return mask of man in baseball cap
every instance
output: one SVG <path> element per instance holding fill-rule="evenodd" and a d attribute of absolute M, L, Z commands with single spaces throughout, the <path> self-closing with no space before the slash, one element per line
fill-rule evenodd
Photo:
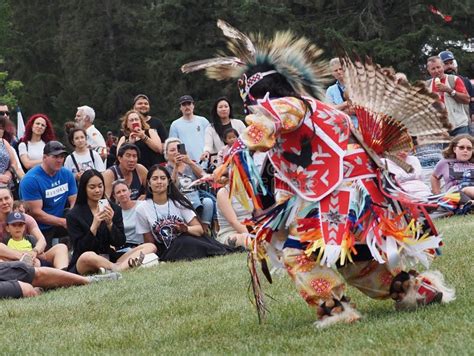
<path fill-rule="evenodd" d="M 194 103 L 194 98 L 193 100 L 192 96 L 188 95 L 184 95 L 179 98 L 179 105 L 181 105 L 185 103 Z"/>
<path fill-rule="evenodd" d="M 50 141 L 44 146 L 42 163 L 29 170 L 20 183 L 20 198 L 25 201 L 30 211 L 30 215 L 37 221 L 39 227 L 46 239 L 48 250 L 52 245 L 53 239 L 67 236 L 65 213 L 65 208 L 73 206 L 75 202 L 77 193 L 77 185 L 74 176 L 71 171 L 63 167 L 64 161 L 67 154 L 65 146 L 61 143 L 57 141 Z M 61 241 L 67 244 L 69 241 Z"/>
<path fill-rule="evenodd" d="M 45 155 L 55 156 L 62 155 L 67 155 L 66 147 L 60 142 L 56 141 L 50 141 L 44 146 L 43 153 Z"/>
<path fill-rule="evenodd" d="M 194 100 L 192 96 L 187 94 L 180 97 L 178 101 L 180 110 L 183 116 L 173 121 L 170 127 L 169 137 L 178 138 L 185 144 L 187 153 L 191 160 L 198 162 L 204 150 L 205 140 L 205 131 L 210 122 L 205 117 L 196 115 L 194 113 Z"/>
<path fill-rule="evenodd" d="M 451 51 L 441 51 L 438 56 L 440 57 L 444 65 L 444 72 L 447 74 L 451 74 L 456 75 L 457 73 L 457 63 L 453 54 Z"/>
<path fill-rule="evenodd" d="M 474 88 L 469 78 L 463 76 L 458 74 L 458 64 L 452 52 L 447 50 L 446 50 L 439 53 L 438 57 L 439 56 L 443 63 L 444 67 L 444 73 L 457 76 L 462 80 L 467 91 L 470 97 L 470 102 L 465 106 L 465 110 L 469 116 L 471 120 L 470 125 L 470 134 L 473 135 L 474 133 Z"/>

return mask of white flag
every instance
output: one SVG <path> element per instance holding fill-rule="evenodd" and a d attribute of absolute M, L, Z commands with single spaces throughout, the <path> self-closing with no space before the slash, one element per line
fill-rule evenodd
<path fill-rule="evenodd" d="M 23 137 L 23 136 L 25 132 L 25 126 L 23 117 L 21 112 L 20 107 L 17 107 L 17 137 L 19 138 Z"/>

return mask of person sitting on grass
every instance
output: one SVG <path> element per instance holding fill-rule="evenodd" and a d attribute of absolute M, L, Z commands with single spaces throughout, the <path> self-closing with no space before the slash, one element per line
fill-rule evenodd
<path fill-rule="evenodd" d="M 136 232 L 144 235 L 144 241 L 156 244 L 160 260 L 165 261 L 189 260 L 225 254 L 234 250 L 205 235 L 203 228 L 197 217 L 192 205 L 179 191 L 177 187 L 173 184 L 169 172 L 162 166 L 156 165 L 150 168 L 147 177 L 147 200 L 136 209 L 137 223 Z"/>
<path fill-rule="evenodd" d="M 402 161 L 407 163 L 413 168 L 413 172 L 407 172 L 389 157 L 381 159 L 383 164 L 387 167 L 388 171 L 394 175 L 397 182 L 404 192 L 414 197 L 423 198 L 429 197 L 432 193 L 430 188 L 422 179 L 423 172 L 422 171 L 422 167 L 419 160 L 416 156 L 410 155 L 408 151 L 400 151 L 396 153 L 396 157 Z"/>
<path fill-rule="evenodd" d="M 25 201 L 32 216 L 38 223 L 41 230 L 47 242 L 47 248 L 50 248 L 58 240 L 69 244 L 69 238 L 67 235 L 65 214 L 66 210 L 73 206 L 75 202 L 77 191 L 77 185 L 73 175 L 70 171 L 63 167 L 64 161 L 67 154 L 66 148 L 62 143 L 53 140 L 48 142 L 43 149 L 43 163 L 32 168 L 28 172 L 20 182 L 20 198 Z"/>
<path fill-rule="evenodd" d="M 20 200 L 15 200 L 13 203 L 12 207 L 12 211 L 16 212 L 14 211 L 20 212 L 24 214 L 29 214 L 29 210 L 28 210 L 24 201 Z"/>
<path fill-rule="evenodd" d="M 54 267 L 59 269 L 63 269 L 67 268 L 69 262 L 69 258 L 67 246 L 63 244 L 57 244 L 47 251 L 40 254 L 29 255 L 30 252 L 34 252 L 33 250 L 36 246 L 36 240 L 33 236 L 25 234 L 26 224 L 25 215 L 20 212 L 11 212 L 8 216 L 6 230 L 10 235 L 5 242 L 8 247 L 16 251 L 26 252 L 27 254 L 22 260 L 36 267 L 45 266 L 50 267 Z M 30 258 L 24 258 L 28 255 Z"/>
<path fill-rule="evenodd" d="M 145 180 L 147 173 L 147 168 L 138 163 L 141 154 L 139 149 L 135 144 L 129 143 L 125 143 L 118 149 L 117 156 L 117 160 L 116 164 L 107 169 L 103 174 L 104 179 L 106 183 L 106 192 L 107 198 L 111 196 L 113 180 L 124 179 L 131 190 L 131 200 L 143 200 L 145 197 Z"/>
<path fill-rule="evenodd" d="M 445 191 L 457 191 L 461 194 L 459 204 L 462 209 L 465 204 L 470 208 L 472 206 L 474 198 L 474 157 L 473 153 L 474 137 L 467 134 L 463 134 L 454 137 L 451 141 L 448 146 L 443 152 L 444 159 L 438 162 L 431 177 L 432 190 L 434 194 L 441 194 L 441 179 L 443 179 L 445 186 Z"/>
<path fill-rule="evenodd" d="M 45 251 L 46 247 L 46 242 L 45 238 L 34 219 L 29 215 L 25 213 L 24 206 L 22 212 L 22 202 L 18 202 L 14 203 L 11 191 L 5 187 L 0 187 L 0 260 L 9 261 L 20 261 L 22 258 L 31 263 L 36 257 L 40 257 L 46 260 L 51 260 L 52 255 Z M 25 233 L 35 239 L 36 243 L 32 250 L 27 252 L 19 251 L 12 249 L 5 245 L 5 242 L 8 237 L 7 226 L 7 221 L 8 215 L 13 211 L 18 211 L 24 213 L 25 223 Z M 56 250 L 63 250 L 67 251 L 67 246 L 63 244 L 57 244 Z M 62 268 L 63 263 L 60 259 L 55 262 L 56 267 Z"/>
<path fill-rule="evenodd" d="M 205 196 L 201 197 L 200 193 L 196 188 L 191 186 L 192 182 L 204 176 L 204 171 L 197 163 L 191 160 L 189 156 L 185 151 L 179 152 L 178 145 L 182 145 L 182 141 L 176 138 L 170 137 L 165 141 L 164 148 L 164 154 L 167 161 L 166 168 L 170 174 L 172 181 L 183 195 L 191 202 L 193 207 L 197 212 L 207 234 L 212 224 L 212 220 L 215 208 L 214 203 L 211 197 Z"/>
<path fill-rule="evenodd" d="M 251 218 L 251 212 L 244 209 L 235 197 L 229 198 L 229 180 L 227 174 L 221 178 L 225 179 L 225 186 L 220 189 L 217 194 L 217 213 L 219 226 L 219 230 L 217 234 L 217 240 L 222 243 L 231 246 L 239 246 L 247 248 L 249 243 L 249 234 L 246 226 L 242 222 L 243 220 Z"/>
<path fill-rule="evenodd" d="M 83 275 L 105 270 L 122 271 L 130 267 L 140 266 L 146 253 L 153 253 L 157 250 L 153 244 L 139 246 L 122 255 L 117 255 L 116 250 L 126 243 L 121 208 L 105 199 L 104 180 L 100 172 L 92 169 L 84 172 L 79 182 L 78 195 L 75 206 L 66 216 L 68 232 L 73 244 L 73 254 L 69 267 L 69 271 Z"/>
<path fill-rule="evenodd" d="M 85 285 L 97 282 L 119 280 L 121 277 L 120 273 L 114 272 L 102 275 L 95 275 L 87 277 L 82 276 L 53 268 L 45 267 L 32 267 L 23 262 L 0 262 L 0 299 L 7 298 L 11 298 L 34 297 L 40 295 L 44 289 L 67 287 Z"/>
<path fill-rule="evenodd" d="M 144 202 L 131 200 L 131 190 L 123 179 L 119 179 L 113 183 L 112 190 L 112 198 L 120 207 L 122 211 L 124 230 L 126 238 L 126 242 L 124 246 L 122 246 L 118 252 L 121 251 L 127 252 L 134 248 L 144 244 L 144 240 L 143 235 L 136 232 L 136 208 Z M 151 251 L 156 251 L 154 244 L 150 244 L 147 249 Z"/>

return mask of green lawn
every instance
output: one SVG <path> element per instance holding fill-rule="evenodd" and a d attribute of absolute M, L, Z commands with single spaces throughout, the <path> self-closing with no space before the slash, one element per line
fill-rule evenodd
<path fill-rule="evenodd" d="M 444 231 L 445 243 L 442 256 L 435 261 L 433 268 L 442 270 L 447 280 L 457 291 L 457 300 L 448 306 L 437 305 L 414 312 L 395 312 L 390 301 L 372 301 L 351 287 L 348 292 L 364 316 L 361 322 L 353 325 L 339 325 L 319 331 L 312 327 L 315 317 L 296 292 L 286 275 L 276 277 L 273 285 L 264 284 L 264 290 L 276 300 L 267 300 L 270 312 L 264 325 L 258 325 L 256 312 L 249 300 L 249 282 L 245 254 L 185 263 L 164 264 L 145 270 L 129 271 L 120 282 L 52 291 L 33 299 L 0 301 L 0 323 L 3 331 L 0 337 L 0 354 L 116 354 L 149 354 L 153 353 L 180 354 L 190 353 L 235 354 L 308 354 L 325 353 L 378 355 L 383 354 L 473 354 L 474 326 L 474 297 L 472 292 L 474 287 L 474 215 L 469 217 L 458 217 L 436 223 Z"/>

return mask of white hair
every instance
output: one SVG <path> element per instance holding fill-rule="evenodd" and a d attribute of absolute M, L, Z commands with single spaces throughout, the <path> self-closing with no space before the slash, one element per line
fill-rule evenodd
<path fill-rule="evenodd" d="M 329 66 L 332 67 L 335 65 L 341 65 L 342 67 L 342 64 L 339 57 L 334 57 L 336 58 L 332 58 L 329 62 Z"/>
<path fill-rule="evenodd" d="M 79 106 L 81 107 L 77 107 L 78 112 L 79 111 L 83 111 L 84 115 L 88 117 L 91 123 L 94 121 L 95 117 L 95 113 L 94 109 L 88 106 Z"/>
<path fill-rule="evenodd" d="M 171 137 L 170 137 L 166 139 L 164 143 L 163 154 L 165 159 L 168 160 L 167 152 L 169 144 L 176 142 L 179 144 L 183 143 L 182 142 L 179 138 Z"/>

